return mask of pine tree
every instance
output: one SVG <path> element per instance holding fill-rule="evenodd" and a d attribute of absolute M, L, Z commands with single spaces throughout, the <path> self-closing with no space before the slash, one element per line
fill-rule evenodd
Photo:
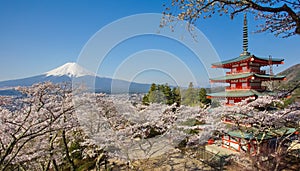
<path fill-rule="evenodd" d="M 170 105 L 171 105 L 175 102 L 174 101 L 172 98 L 172 91 L 170 87 L 170 85 L 169 87 L 167 83 L 164 87 L 163 94 L 164 92 L 165 98 L 165 104 Z"/>
<path fill-rule="evenodd" d="M 188 89 L 185 92 L 183 96 L 183 99 L 182 104 L 187 105 L 194 105 L 198 103 L 197 94 L 197 93 L 194 87 L 192 82 L 190 82 L 189 85 Z"/>
<path fill-rule="evenodd" d="M 148 94 L 147 94 L 143 96 L 142 103 L 144 105 L 149 105 L 150 102 L 149 101 Z"/>
<path fill-rule="evenodd" d="M 181 101 L 180 88 L 173 88 L 173 91 L 168 84 L 162 85 L 157 85 L 153 83 L 150 88 L 148 93 L 145 95 L 144 96 L 142 102 L 144 105 L 148 105 L 151 103 L 160 103 L 164 104 L 171 105 L 176 102 L 178 107 L 179 105 L 180 107 Z"/>
<path fill-rule="evenodd" d="M 149 93 L 153 91 L 157 90 L 157 87 L 155 83 L 152 83 L 150 88 Z"/>
<path fill-rule="evenodd" d="M 181 104 L 181 97 L 180 88 L 177 87 L 176 89 L 175 86 L 172 90 L 172 102 L 177 104 L 176 105 L 178 108 Z"/>
<path fill-rule="evenodd" d="M 165 85 L 157 85 L 154 83 L 153 83 L 150 88 L 148 95 L 149 104 L 150 103 L 165 103 L 165 96 L 163 92 L 164 86 Z"/>
<path fill-rule="evenodd" d="M 154 83 L 152 83 L 150 88 L 147 94 L 145 95 L 144 96 L 142 100 L 142 104 L 147 105 L 149 105 L 151 101 L 150 100 L 149 96 L 151 95 L 149 94 L 154 94 L 151 92 L 155 92 L 157 88 L 156 84 Z M 153 100 L 153 99 L 154 98 L 150 99 Z"/>
<path fill-rule="evenodd" d="M 164 103 L 165 101 L 165 97 L 162 91 L 158 90 L 153 91 L 149 92 L 148 98 L 150 103 Z"/>
<path fill-rule="evenodd" d="M 199 100 L 202 105 L 206 105 L 212 102 L 211 101 L 211 100 L 207 98 L 207 92 L 205 88 L 201 88 L 199 92 Z"/>

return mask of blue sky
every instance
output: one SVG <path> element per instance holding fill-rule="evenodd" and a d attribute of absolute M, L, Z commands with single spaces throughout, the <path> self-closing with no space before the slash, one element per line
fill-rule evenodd
<path fill-rule="evenodd" d="M 158 0 L 149 1 L 145 0 L 103 0 L 97 1 L 90 0 L 86 1 L 80 0 L 53 0 L 49 1 L 43 0 L 27 0 L 29 1 L 15 0 L 8 1 L 0 0 L 0 56 L 1 60 L 0 65 L 0 80 L 7 80 L 27 77 L 43 73 L 62 65 L 67 62 L 76 62 L 83 48 L 91 38 L 94 35 L 102 28 L 115 21 L 127 16 L 144 13 L 161 13 L 163 10 L 162 1 Z M 190 78 L 183 74 L 172 78 L 168 72 L 164 72 L 158 68 L 152 67 L 156 64 L 166 63 L 170 71 L 174 66 L 165 61 L 154 58 L 148 62 L 153 64 L 151 69 L 136 71 L 134 78 L 130 77 L 126 77 L 124 66 L 128 57 L 136 58 L 135 63 L 131 63 L 127 68 L 134 68 L 134 66 L 138 66 L 152 56 L 161 56 L 164 60 L 171 56 L 176 56 L 177 61 L 183 63 L 192 73 L 199 85 L 206 85 L 208 81 L 205 67 L 199 61 L 195 55 L 180 43 L 170 39 L 153 35 L 145 35 L 137 37 L 133 37 L 117 45 L 107 56 L 103 62 L 99 64 L 97 72 L 102 76 L 120 78 L 140 82 L 157 82 L 161 83 L 164 81 L 171 83 L 178 82 L 186 85 Z M 222 61 L 238 56 L 242 50 L 242 14 L 231 21 L 228 16 L 218 17 L 198 21 L 196 25 L 199 30 L 202 31 L 216 51 Z M 263 33 L 257 34 L 249 33 L 249 51 L 258 56 L 266 57 L 270 55 L 285 58 L 285 64 L 274 68 L 275 72 L 279 72 L 295 64 L 299 63 L 300 46 L 300 36 L 296 36 L 286 39 L 278 38 L 269 33 Z M 254 21 L 252 16 L 248 16 L 249 28 L 250 33 L 254 31 L 259 21 Z M 180 30 L 176 30 L 178 36 L 187 36 Z M 144 25 L 137 23 L 136 27 L 141 27 Z M 127 28 L 120 28 L 120 32 L 124 31 Z M 123 71 L 117 71 L 123 67 Z M 176 71 L 180 72 L 179 67 Z"/>

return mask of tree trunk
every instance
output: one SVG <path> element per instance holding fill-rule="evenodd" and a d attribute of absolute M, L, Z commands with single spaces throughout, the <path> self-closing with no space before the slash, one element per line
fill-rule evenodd
<path fill-rule="evenodd" d="M 68 161 L 71 167 L 71 169 L 70 167 L 71 171 L 75 171 L 76 168 L 74 163 L 70 155 L 69 156 L 69 151 L 68 147 L 65 133 L 66 133 L 64 129 L 62 132 L 62 138 L 66 154 L 67 161 Z"/>

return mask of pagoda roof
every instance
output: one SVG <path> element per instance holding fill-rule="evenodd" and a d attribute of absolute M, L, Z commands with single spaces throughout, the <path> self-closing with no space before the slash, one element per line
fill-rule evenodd
<path fill-rule="evenodd" d="M 236 137 L 246 139 L 252 139 L 265 140 L 280 136 L 288 135 L 296 132 L 296 130 L 295 128 L 281 127 L 283 128 L 275 129 L 271 130 L 265 133 L 260 133 L 256 136 L 252 133 L 258 131 L 254 128 L 249 128 L 248 130 L 242 131 L 231 131 L 227 133 L 229 135 L 233 137 Z"/>
<path fill-rule="evenodd" d="M 226 91 L 214 93 L 207 94 L 208 96 L 215 97 L 221 97 L 219 98 L 224 97 L 246 97 L 255 96 L 255 95 L 259 96 L 262 94 L 255 90 L 251 90 L 251 89 L 249 90 L 236 90 Z"/>
<path fill-rule="evenodd" d="M 253 75 L 260 78 L 275 79 L 283 79 L 287 76 L 283 75 L 267 75 L 259 74 L 255 74 Z"/>
<path fill-rule="evenodd" d="M 232 80 L 236 79 L 245 78 L 249 77 L 253 75 L 253 73 L 243 73 L 239 74 L 235 74 L 227 75 L 219 77 L 214 78 L 210 78 L 211 81 L 221 81 Z"/>
<path fill-rule="evenodd" d="M 255 56 L 255 55 L 248 54 L 246 55 L 241 55 L 238 57 L 231 59 L 219 62 L 213 63 L 212 66 L 219 67 L 223 65 L 239 62 L 246 61 L 253 57 L 253 58 L 261 61 L 265 61 L 269 62 L 270 60 L 270 58 L 260 57 Z M 285 60 L 281 58 L 271 58 L 272 62 L 275 63 L 279 63 Z"/>
<path fill-rule="evenodd" d="M 252 73 L 253 72 L 249 73 L 245 73 L 237 74 L 232 74 L 219 77 L 209 79 L 212 81 L 220 81 L 222 82 L 228 80 L 234 80 L 243 78 L 247 78 L 253 76 L 257 77 L 257 78 L 274 79 L 283 79 L 286 77 L 283 75 L 267 75 Z"/>

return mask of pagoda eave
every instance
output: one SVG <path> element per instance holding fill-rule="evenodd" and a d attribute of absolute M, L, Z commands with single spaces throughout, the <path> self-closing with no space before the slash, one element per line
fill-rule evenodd
<path fill-rule="evenodd" d="M 284 80 L 285 78 L 285 76 L 283 75 L 265 75 L 253 73 L 243 73 L 241 74 L 236 74 L 228 75 L 216 78 L 211 78 L 210 81 L 212 83 L 230 83 L 232 79 L 233 80 L 237 80 L 241 79 L 254 80 L 266 81 L 273 80 Z"/>
<path fill-rule="evenodd" d="M 265 58 L 265 59 L 260 58 L 256 57 L 252 57 L 254 58 L 250 60 L 252 61 L 250 62 L 255 63 L 253 62 L 261 64 L 259 65 L 261 66 L 276 65 L 280 64 L 284 64 L 284 63 L 283 59 L 272 60 L 272 59 L 269 60 Z"/>
<path fill-rule="evenodd" d="M 272 57 L 266 58 L 262 57 L 258 57 L 254 55 L 250 55 L 251 54 L 247 55 L 242 55 L 236 58 L 228 60 L 215 63 L 212 64 L 212 68 L 225 68 L 229 69 L 233 67 L 234 65 L 238 65 L 242 63 L 247 63 L 249 62 L 250 64 L 253 63 L 259 64 L 261 66 L 273 65 L 284 64 L 284 59 L 278 58 L 270 58 Z"/>
<path fill-rule="evenodd" d="M 247 96 L 238 96 L 240 97 L 232 96 L 207 96 L 207 98 L 211 99 L 216 98 L 214 99 L 221 98 L 226 98 L 239 99 L 243 99 L 251 97 L 254 97 L 256 95 L 251 95 Z"/>
<path fill-rule="evenodd" d="M 255 78 L 257 78 L 261 80 L 262 81 L 277 80 L 285 80 L 285 75 L 268 75 L 254 74 Z"/>

